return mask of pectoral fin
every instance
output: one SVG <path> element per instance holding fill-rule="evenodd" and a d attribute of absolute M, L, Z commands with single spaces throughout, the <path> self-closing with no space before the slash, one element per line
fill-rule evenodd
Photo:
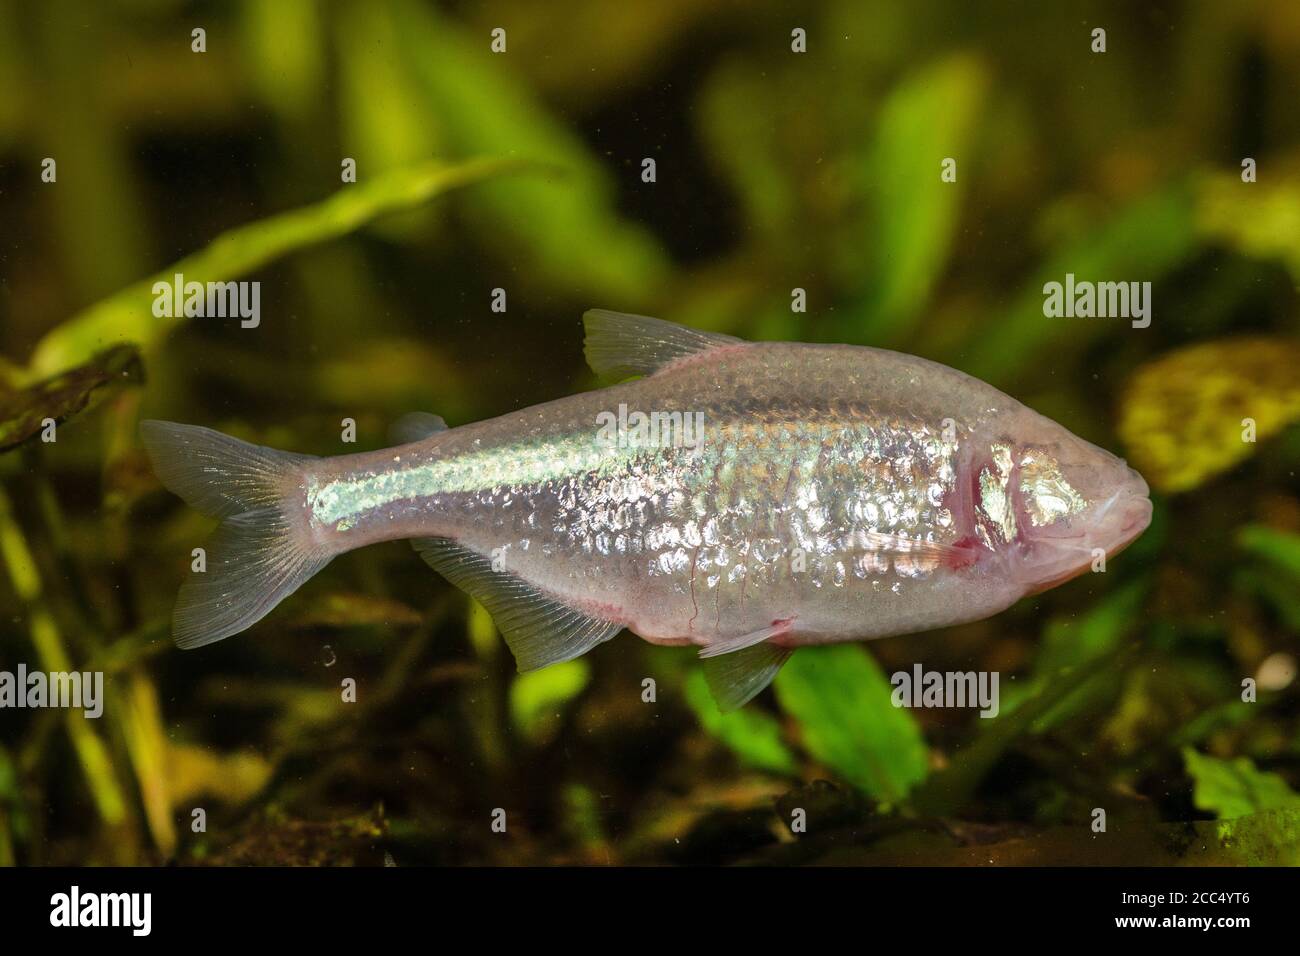
<path fill-rule="evenodd" d="M 445 538 L 414 539 L 413 544 L 424 560 L 451 582 L 478 600 L 491 614 L 515 657 L 519 672 L 529 671 L 578 657 L 617 634 L 622 628 L 622 624 L 589 616 L 546 594 L 514 574 L 492 570 L 491 560 L 476 552 Z"/>
<path fill-rule="evenodd" d="M 711 643 L 701 649 L 698 657 L 705 659 L 733 653 L 740 651 L 787 632 L 792 628 L 793 617 L 774 621 L 771 625 L 749 633 L 727 636 Z"/>

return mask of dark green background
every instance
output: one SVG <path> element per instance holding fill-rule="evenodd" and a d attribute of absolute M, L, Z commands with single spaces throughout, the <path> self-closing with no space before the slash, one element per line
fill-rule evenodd
<path fill-rule="evenodd" d="M 0 711 L 0 863 L 447 863 L 806 861 L 889 863 L 1295 862 L 1300 831 L 1300 713 L 1294 676 L 1300 608 L 1296 329 L 1300 244 L 1300 7 L 1293 3 L 881 3 L 525 2 L 75 2 L 0 3 L 0 545 L 0 666 L 104 668 L 109 692 L 104 718 L 88 723 L 55 711 Z M 140 416 L 199 423 L 273 446 L 322 455 L 383 446 L 388 422 L 415 409 L 461 424 L 596 385 L 582 364 L 580 313 L 591 306 L 646 313 L 752 338 L 869 343 L 931 357 L 983 378 L 1148 471 L 1156 490 L 1154 526 L 1111 565 L 973 626 L 797 654 L 769 693 L 727 719 L 713 711 L 688 650 L 654 649 L 626 633 L 579 662 L 520 679 L 489 620 L 397 543 L 345 555 L 252 631 L 198 652 L 177 652 L 166 635 L 171 602 L 208 523 L 158 488 L 134 436 Z M 148 280 L 235 227 L 243 230 L 187 265 L 187 277 L 260 280 L 262 326 L 201 318 L 166 330 L 149 317 Z M 886 678 L 920 660 L 928 669 L 999 671 L 1003 713 L 894 710 Z M 1065 276 L 1154 283 L 1154 322 L 1043 318 L 1041 286 Z M 403 192 L 425 167 L 465 175 L 458 189 Z M 1161 364 L 1202 345 L 1211 376 Z M 1258 418 L 1260 442 L 1242 447 L 1240 418 Z M 1192 477 L 1165 481 L 1160 461 L 1187 464 Z M 61 421 L 53 445 L 34 432 L 45 416 Z M 358 422 L 357 446 L 339 443 L 342 418 Z M 357 159 L 358 183 L 340 183 L 341 158 Z M 1258 183 L 1240 182 L 1242 157 L 1258 160 Z M 339 702 L 342 678 L 358 681 L 358 703 Z M 1243 679 L 1259 678 L 1259 702 L 1241 702 Z M 492 28 L 507 29 L 507 53 L 489 52 Z M 792 28 L 807 29 L 808 53 L 790 52 Z M 795 807 L 808 811 L 808 833 L 788 832 Z M 939 181 L 944 157 L 958 160 L 957 183 Z M 190 52 L 192 28 L 206 29 L 207 53 Z M 40 181 L 43 158 L 57 159 L 57 183 Z M 192 808 L 207 810 L 207 833 L 191 832 Z M 794 287 L 807 290 L 807 313 L 790 312 Z M 508 811 L 507 834 L 489 830 L 496 807 Z M 657 182 L 641 182 L 642 158 L 657 160 Z M 509 295 L 504 315 L 488 308 L 496 287 Z M 657 679 L 657 703 L 641 701 L 644 678 Z M 1095 27 L 1107 30 L 1107 52 L 1091 52 Z"/>

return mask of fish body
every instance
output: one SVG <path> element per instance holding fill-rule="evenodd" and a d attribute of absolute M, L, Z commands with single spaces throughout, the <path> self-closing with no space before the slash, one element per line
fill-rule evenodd
<path fill-rule="evenodd" d="M 411 538 L 429 563 L 492 610 L 523 670 L 571 658 L 626 628 L 654 643 L 697 645 L 719 702 L 732 707 L 757 694 L 796 646 L 909 633 L 988 617 L 1021 598 L 1089 569 L 1097 549 L 1111 555 L 1143 530 L 1151 517 L 1145 482 L 1127 465 L 981 381 L 939 364 L 899 353 L 855 346 L 744 342 L 642 317 L 588 312 L 588 357 L 598 372 L 644 377 L 451 430 L 429 415 L 423 437 L 385 450 L 320 459 L 275 452 L 189 426 L 145 422 L 144 437 L 163 481 L 203 510 L 224 518 L 205 578 L 188 582 L 177 608 L 176 633 L 183 646 L 207 643 L 248 627 L 336 554 L 381 541 Z"/>

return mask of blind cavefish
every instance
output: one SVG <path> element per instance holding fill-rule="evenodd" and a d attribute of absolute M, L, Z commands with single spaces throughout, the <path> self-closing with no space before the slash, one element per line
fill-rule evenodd
<path fill-rule="evenodd" d="M 603 377 L 636 379 L 453 429 L 431 414 L 405 418 L 401 444 L 379 451 L 320 458 L 258 447 L 208 429 L 157 421 L 142 422 L 142 438 L 161 482 L 197 509 L 222 521 L 207 547 L 207 569 L 184 582 L 174 614 L 174 637 L 182 648 L 201 646 L 247 629 L 340 553 L 378 542 L 407 537 L 430 565 L 489 609 L 523 671 L 573 659 L 627 628 L 651 643 L 698 645 L 712 692 L 724 709 L 740 706 L 768 685 L 792 650 L 802 645 L 884 637 L 982 619 L 1091 568 L 1096 548 L 1112 556 L 1147 528 L 1152 513 L 1146 482 L 1122 461 L 976 378 L 920 357 L 866 347 L 744 341 L 645 317 L 595 310 L 585 314 L 587 361 Z"/>

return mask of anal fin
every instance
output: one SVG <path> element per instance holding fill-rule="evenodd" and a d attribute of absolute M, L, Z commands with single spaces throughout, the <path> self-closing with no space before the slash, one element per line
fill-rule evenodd
<path fill-rule="evenodd" d="M 592 617 L 547 594 L 512 573 L 494 571 L 488 558 L 451 540 L 443 538 L 414 539 L 413 545 L 427 563 L 454 584 L 478 600 L 491 614 L 515 657 L 520 673 L 576 658 L 617 634 L 623 628 L 620 623 Z"/>
<path fill-rule="evenodd" d="M 705 678 L 711 693 L 720 710 L 725 712 L 741 707 L 768 686 L 793 651 L 789 648 L 783 647 L 764 641 L 732 652 L 702 659 Z"/>

